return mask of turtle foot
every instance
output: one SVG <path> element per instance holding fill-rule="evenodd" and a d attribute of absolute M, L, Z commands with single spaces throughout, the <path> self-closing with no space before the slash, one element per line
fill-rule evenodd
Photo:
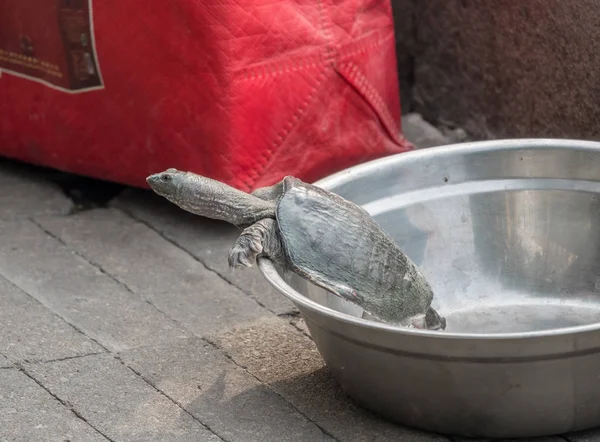
<path fill-rule="evenodd" d="M 280 263 L 284 262 L 284 256 L 281 244 L 277 234 L 275 220 L 270 218 L 266 218 L 259 221 L 243 230 L 230 251 L 229 256 L 229 265 L 232 270 L 238 267 L 251 267 L 259 255 L 267 256 L 275 262 Z"/>
<path fill-rule="evenodd" d="M 252 235 L 242 234 L 236 241 L 230 251 L 228 260 L 230 269 L 234 270 L 236 268 L 244 266 L 245 267 L 252 267 L 252 263 L 256 262 L 256 258 L 263 250 L 261 238 Z"/>
<path fill-rule="evenodd" d="M 426 330 L 437 330 L 441 331 L 445 330 L 446 326 L 446 319 L 438 314 L 436 310 L 431 307 L 429 307 L 425 314 L 416 315 L 408 319 L 408 327 Z"/>

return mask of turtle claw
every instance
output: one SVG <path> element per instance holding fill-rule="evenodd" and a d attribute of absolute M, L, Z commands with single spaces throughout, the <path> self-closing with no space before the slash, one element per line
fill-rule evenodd
<path fill-rule="evenodd" d="M 429 307 L 425 314 L 419 314 L 412 317 L 408 319 L 408 327 L 413 328 L 425 330 L 438 330 L 443 331 L 446 327 L 446 319 L 438 314 L 436 310 L 431 307 Z"/>
<path fill-rule="evenodd" d="M 247 249 L 243 249 L 235 245 L 230 252 L 228 261 L 230 269 L 233 270 L 236 268 L 244 266 L 245 267 L 252 267 L 251 259 L 255 260 L 255 257 L 252 252 Z"/>
<path fill-rule="evenodd" d="M 263 250 L 263 248 L 259 238 L 257 238 L 248 234 L 242 234 L 236 241 L 229 254 L 229 265 L 232 270 L 238 267 L 252 267 L 252 263 L 256 262 L 256 258 Z"/>
<path fill-rule="evenodd" d="M 426 318 L 425 314 L 420 314 L 412 317 L 408 319 L 408 325 L 407 323 L 408 328 L 412 328 L 426 330 L 427 328 Z"/>

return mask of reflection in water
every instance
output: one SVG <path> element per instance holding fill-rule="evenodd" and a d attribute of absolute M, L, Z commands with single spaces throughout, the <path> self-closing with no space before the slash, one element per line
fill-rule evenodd
<path fill-rule="evenodd" d="M 429 237 L 433 229 L 431 225 L 427 226 L 425 221 L 418 227 L 408 216 L 405 210 L 400 210 L 395 212 L 393 217 L 390 216 L 377 220 L 381 227 L 392 236 L 401 249 L 402 249 L 418 267 L 423 263 L 425 256 L 425 251 Z M 418 218 L 418 215 L 413 217 Z"/>
<path fill-rule="evenodd" d="M 600 201 L 597 194 L 555 189 L 510 191 L 503 183 L 500 187 L 475 194 L 459 194 L 403 205 L 398 201 L 386 200 L 391 210 L 371 204 L 377 219 L 421 269 L 435 290 L 434 306 L 448 321 L 447 331 L 499 333 L 506 332 L 529 331 L 594 323 L 600 318 L 600 272 L 597 265 L 600 251 L 600 228 Z"/>
<path fill-rule="evenodd" d="M 578 305 L 558 304 L 549 299 L 549 303 L 526 304 L 486 305 L 475 306 L 469 309 L 454 311 L 447 315 L 447 321 L 448 325 L 446 331 L 451 332 L 474 333 L 485 333 L 526 332 L 547 330 L 591 324 L 597 322 L 600 317 L 600 307 L 589 305 Z"/>
<path fill-rule="evenodd" d="M 595 194 L 560 190 L 529 190 L 472 195 L 469 199 L 474 221 L 473 225 L 477 258 L 488 274 L 497 273 L 502 286 L 508 289 L 519 289 L 537 293 L 567 294 L 571 291 L 592 291 L 596 282 L 598 253 L 600 249 L 598 230 L 591 227 L 598 226 L 599 199 Z"/>

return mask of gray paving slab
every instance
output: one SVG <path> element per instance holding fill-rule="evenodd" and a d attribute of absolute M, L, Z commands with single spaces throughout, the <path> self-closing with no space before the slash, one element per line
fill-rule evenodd
<path fill-rule="evenodd" d="M 270 286 L 256 267 L 241 269 L 233 272 L 229 269 L 227 259 L 229 250 L 239 235 L 240 230 L 228 224 L 189 214 L 166 200 L 149 191 L 135 190 L 129 190 L 114 200 L 113 205 L 125 211 L 142 220 L 170 240 L 197 258 L 208 268 L 219 274 L 221 277 L 256 299 L 276 314 L 288 313 L 295 310 L 293 304 Z"/>
<path fill-rule="evenodd" d="M 116 351 L 139 346 L 169 342 L 189 336 L 180 326 L 119 284 L 30 221 L 23 220 L 12 222 L 0 222 L 0 274 L 29 294 L 80 330 L 106 347 Z"/>
<path fill-rule="evenodd" d="M 30 296 L 25 293 L 4 278 L 0 276 L 0 351 L 14 362 L 49 360 L 90 354 L 104 351 L 102 347 L 78 331 Z M 0 357 L 0 367 L 2 362 Z"/>
<path fill-rule="evenodd" d="M 199 422 L 117 360 L 110 355 L 104 354 L 62 361 L 25 366 L 28 371 L 51 392 L 70 404 L 76 412 L 92 425 L 112 440 L 122 442 L 186 442 L 198 441 L 215 442 L 222 441 Z"/>
<path fill-rule="evenodd" d="M 281 316 L 284 318 L 288 319 L 290 323 L 291 324 L 297 329 L 301 332 L 310 337 L 310 331 L 307 325 L 302 316 L 298 314 L 299 315 L 285 316 Z"/>
<path fill-rule="evenodd" d="M 0 354 L 0 368 L 8 368 L 13 366 L 13 365 L 10 360 L 9 360 L 4 356 Z"/>
<path fill-rule="evenodd" d="M 468 438 L 456 437 L 452 438 L 452 442 L 566 442 L 566 439 L 560 436 L 553 436 L 551 437 L 528 438 L 516 439 L 488 439 Z"/>
<path fill-rule="evenodd" d="M 59 187 L 36 174 L 26 170 L 25 167 L 0 161 L 0 205 L 0 219 L 16 219 L 34 215 L 49 214 L 61 214 L 68 213 L 73 206 L 71 201 L 64 195 Z"/>
<path fill-rule="evenodd" d="M 146 347 L 120 353 L 122 360 L 158 389 L 164 392 L 219 435 L 230 442 L 268 442 L 299 442 L 334 441 L 313 424 L 297 411 L 286 401 L 252 376 L 229 360 L 224 354 L 200 339 L 190 339 L 171 346 Z"/>
<path fill-rule="evenodd" d="M 144 298 L 200 336 L 253 321 L 271 313 L 241 291 L 207 269 L 188 253 L 172 244 L 146 225 L 136 221 L 116 208 L 94 210 L 67 217 L 37 218 L 38 222 L 72 248 L 102 268 Z"/>
<path fill-rule="evenodd" d="M 279 318 L 271 318 L 246 328 L 241 328 L 217 335 L 208 338 L 227 353 L 234 361 L 279 393 L 310 419 L 318 424 L 339 441 L 382 441 L 423 442 L 448 442 L 447 438 L 399 426 L 383 420 L 354 405 L 342 391 L 327 370 L 312 340 L 305 336 L 284 320 Z"/>
<path fill-rule="evenodd" d="M 567 435 L 563 437 L 569 442 L 596 442 L 600 441 L 600 428 L 596 428 Z"/>
<path fill-rule="evenodd" d="M 43 441 L 54 442 L 99 442 L 108 440 L 83 420 L 79 418 L 33 380 L 23 373 L 14 369 L 0 370 L 0 441 L 21 442 Z"/>

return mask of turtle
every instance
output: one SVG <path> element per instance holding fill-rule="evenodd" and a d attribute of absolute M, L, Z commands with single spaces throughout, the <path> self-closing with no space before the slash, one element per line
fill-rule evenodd
<path fill-rule="evenodd" d="M 432 288 L 424 276 L 388 233 L 384 231 L 365 209 L 339 195 L 291 176 L 286 176 L 279 182 L 271 186 L 259 188 L 249 193 L 239 190 L 220 181 L 191 172 L 170 168 L 165 171 L 148 176 L 146 180 L 152 190 L 184 210 L 197 215 L 227 222 L 243 230 L 229 251 L 228 264 L 232 270 L 241 267 L 251 267 L 258 257 L 265 256 L 275 263 L 333 294 L 359 306 L 376 321 L 404 327 L 444 331 L 447 322 L 431 305 L 433 298 Z"/>

